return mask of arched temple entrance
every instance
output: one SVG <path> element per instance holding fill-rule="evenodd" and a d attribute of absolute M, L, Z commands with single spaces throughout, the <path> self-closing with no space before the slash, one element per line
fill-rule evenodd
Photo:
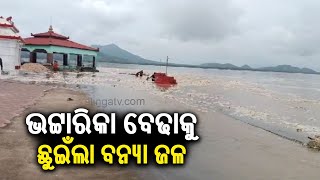
<path fill-rule="evenodd" d="M 96 68 L 96 59 L 99 49 L 94 48 L 71 41 L 68 37 L 58 34 L 54 32 L 52 26 L 50 26 L 49 31 L 44 33 L 30 34 L 34 37 L 27 38 L 23 40 L 25 40 L 25 44 L 22 49 L 22 51 L 30 53 L 29 58 L 29 62 L 34 63 L 38 62 L 40 57 L 41 60 L 45 56 L 41 53 L 46 53 L 46 62 L 51 64 L 55 61 L 58 61 L 59 65 L 65 68 L 80 67 L 89 67 Z M 37 56 L 40 52 L 42 56 Z"/>

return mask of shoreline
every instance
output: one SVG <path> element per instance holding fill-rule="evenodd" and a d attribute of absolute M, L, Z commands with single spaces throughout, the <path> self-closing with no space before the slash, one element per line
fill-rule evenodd
<path fill-rule="evenodd" d="M 302 140 L 304 136 L 301 136 L 299 137 L 288 131 L 278 132 L 277 133 L 277 129 L 279 131 L 282 129 L 279 127 L 274 127 L 269 124 L 264 123 L 256 124 L 244 119 L 238 118 L 234 116 L 227 113 L 221 111 L 220 113 L 235 120 L 235 121 L 239 121 L 243 123 L 258 129 L 260 129 L 267 132 L 282 138 L 286 140 L 294 142 L 301 145 L 306 148 L 307 148 L 306 144 L 309 143 L 305 140 Z M 304 139 L 308 139 L 306 138 L 304 138 Z"/>

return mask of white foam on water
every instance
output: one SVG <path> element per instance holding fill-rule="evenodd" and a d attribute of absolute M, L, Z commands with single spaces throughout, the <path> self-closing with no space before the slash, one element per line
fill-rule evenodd
<path fill-rule="evenodd" d="M 320 108 L 320 99 L 309 99 L 293 93 L 285 93 L 268 88 L 265 85 L 246 80 L 245 78 L 232 77 L 223 75 L 210 75 L 199 73 L 176 72 L 171 74 L 177 79 L 178 85 L 166 90 L 160 89 L 150 81 L 146 81 L 146 77 L 136 77 L 130 74 L 140 71 L 141 69 L 102 68 L 99 73 L 80 73 L 72 72 L 64 73 L 60 72 L 51 74 L 36 74 L 32 73 L 24 74 L 12 74 L 5 76 L 0 76 L 1 79 L 8 79 L 26 82 L 45 83 L 57 83 L 69 85 L 86 85 L 109 86 L 107 87 L 118 86 L 140 90 L 170 100 L 174 100 L 198 111 L 205 113 L 221 111 L 239 119 L 243 118 L 252 120 L 252 123 L 259 122 L 267 123 L 287 129 L 293 130 L 302 128 L 302 132 L 309 135 L 320 134 L 320 123 L 317 118 L 320 114 L 315 110 Z M 148 70 L 144 73 L 152 74 L 154 70 Z M 277 83 L 281 80 L 275 79 Z"/>

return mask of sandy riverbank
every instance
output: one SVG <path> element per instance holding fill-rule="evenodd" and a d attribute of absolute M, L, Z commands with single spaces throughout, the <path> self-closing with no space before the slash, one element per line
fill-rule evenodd
<path fill-rule="evenodd" d="M 37 100 L 43 96 L 44 92 L 48 90 L 49 88 L 50 87 L 42 86 L 36 86 L 28 84 L 18 83 L 13 81 L 5 80 L 0 80 L 0 127 L 4 127 L 8 124 L 10 124 L 10 120 L 22 113 L 26 107 L 28 107 L 34 104 Z"/>
<path fill-rule="evenodd" d="M 0 179 L 128 179 L 128 177 L 135 179 L 137 179 L 137 175 L 133 170 L 106 167 L 100 166 L 88 168 L 60 168 L 51 173 L 47 173 L 43 172 L 37 162 L 36 156 L 37 142 L 28 134 L 24 118 L 28 112 L 47 112 L 70 111 L 70 112 L 79 107 L 85 107 L 89 109 L 95 109 L 90 104 L 88 98 L 84 93 L 67 89 L 46 87 L 44 86 L 31 85 L 15 82 L 10 82 L 10 88 L 19 87 L 20 89 L 28 88 L 39 93 L 32 98 L 39 99 L 34 101 L 35 104 L 24 110 L 22 114 L 12 119 L 10 124 L 3 128 L 0 128 Z M 10 111 L 14 111 L 14 109 L 0 109 L 0 114 L 10 113 Z M 7 85 L 8 94 L 10 94 L 16 90 L 10 89 Z M 74 101 L 67 101 L 67 98 L 72 98 Z M 18 106 L 26 106 L 23 104 L 19 104 Z M 6 106 L 6 105 L 1 102 L 1 105 Z M 10 106 L 11 108 L 15 108 L 15 106 Z M 5 83 L 0 81 L 2 85 Z M 20 95 L 15 98 L 20 98 Z"/>

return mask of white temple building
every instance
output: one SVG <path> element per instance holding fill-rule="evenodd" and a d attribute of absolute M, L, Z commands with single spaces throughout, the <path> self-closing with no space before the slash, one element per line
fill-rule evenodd
<path fill-rule="evenodd" d="M 18 69 L 20 69 L 21 63 L 21 48 L 23 44 L 23 40 L 20 36 L 19 34 L 19 30 L 17 29 L 12 21 L 12 17 L 4 18 L 5 17 L 0 17 L 0 58 L 2 59 L 3 65 L 3 70 L 6 71 L 10 71 L 8 72 Z"/>

